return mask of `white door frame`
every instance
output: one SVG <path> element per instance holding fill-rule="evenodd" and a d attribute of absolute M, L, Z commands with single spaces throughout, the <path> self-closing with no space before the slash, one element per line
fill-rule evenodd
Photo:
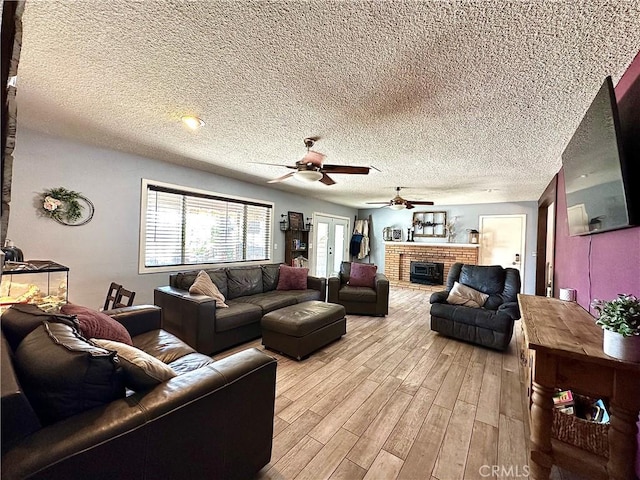
<path fill-rule="evenodd" d="M 316 255 L 315 246 L 317 242 L 317 228 L 318 216 L 322 216 L 340 220 L 345 220 L 347 224 L 346 232 L 347 238 L 345 238 L 344 253 L 344 258 L 348 258 L 349 246 L 351 230 L 351 221 L 350 217 L 346 217 L 329 213 L 319 212 L 313 212 L 312 215 L 313 223 L 312 242 L 309 248 L 310 271 L 311 275 L 316 275 Z"/>

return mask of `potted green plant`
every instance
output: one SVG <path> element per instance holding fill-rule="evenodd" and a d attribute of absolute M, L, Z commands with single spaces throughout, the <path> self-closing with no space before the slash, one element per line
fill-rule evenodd
<path fill-rule="evenodd" d="M 602 327 L 604 331 L 603 349 L 605 354 L 617 358 L 634 362 L 640 362 L 640 301 L 636 296 L 628 294 L 619 294 L 617 298 L 607 301 L 594 299 L 591 305 L 598 313 L 596 324 Z"/>

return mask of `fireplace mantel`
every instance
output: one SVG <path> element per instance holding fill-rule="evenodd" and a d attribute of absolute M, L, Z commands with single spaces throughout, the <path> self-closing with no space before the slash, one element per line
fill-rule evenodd
<path fill-rule="evenodd" d="M 432 242 L 428 243 L 424 242 L 408 242 L 392 241 L 384 242 L 385 246 L 401 245 L 405 246 L 426 247 L 434 247 L 463 248 L 478 248 L 480 244 L 462 243 L 436 242 Z"/>
<path fill-rule="evenodd" d="M 385 250 L 385 273 L 390 281 L 401 282 L 410 282 L 410 261 L 437 262 L 444 264 L 444 279 L 446 280 L 449 271 L 453 263 L 478 264 L 479 244 L 445 243 L 407 242 L 390 241 L 384 242 Z"/>

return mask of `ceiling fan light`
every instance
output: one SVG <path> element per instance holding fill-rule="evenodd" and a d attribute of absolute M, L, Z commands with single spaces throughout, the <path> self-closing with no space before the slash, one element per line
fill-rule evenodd
<path fill-rule="evenodd" d="M 195 116 L 182 116 L 181 119 L 184 124 L 189 128 L 193 130 L 195 130 L 205 125 L 205 122 L 201 119 Z"/>
<path fill-rule="evenodd" d="M 301 170 L 294 173 L 294 178 L 302 182 L 311 183 L 319 180 L 324 177 L 321 172 L 313 170 Z"/>
<path fill-rule="evenodd" d="M 405 208 L 405 204 L 401 203 L 390 204 L 389 208 L 393 210 L 401 210 Z"/>

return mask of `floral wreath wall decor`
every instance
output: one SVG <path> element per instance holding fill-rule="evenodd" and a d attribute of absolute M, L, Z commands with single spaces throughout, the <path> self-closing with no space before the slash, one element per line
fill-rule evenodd
<path fill-rule="evenodd" d="M 89 199 L 80 193 L 75 191 L 69 190 L 63 187 L 45 190 L 41 195 L 42 213 L 46 216 L 51 218 L 61 224 L 71 226 L 78 226 L 87 224 L 93 218 L 94 212 L 94 205 Z"/>

